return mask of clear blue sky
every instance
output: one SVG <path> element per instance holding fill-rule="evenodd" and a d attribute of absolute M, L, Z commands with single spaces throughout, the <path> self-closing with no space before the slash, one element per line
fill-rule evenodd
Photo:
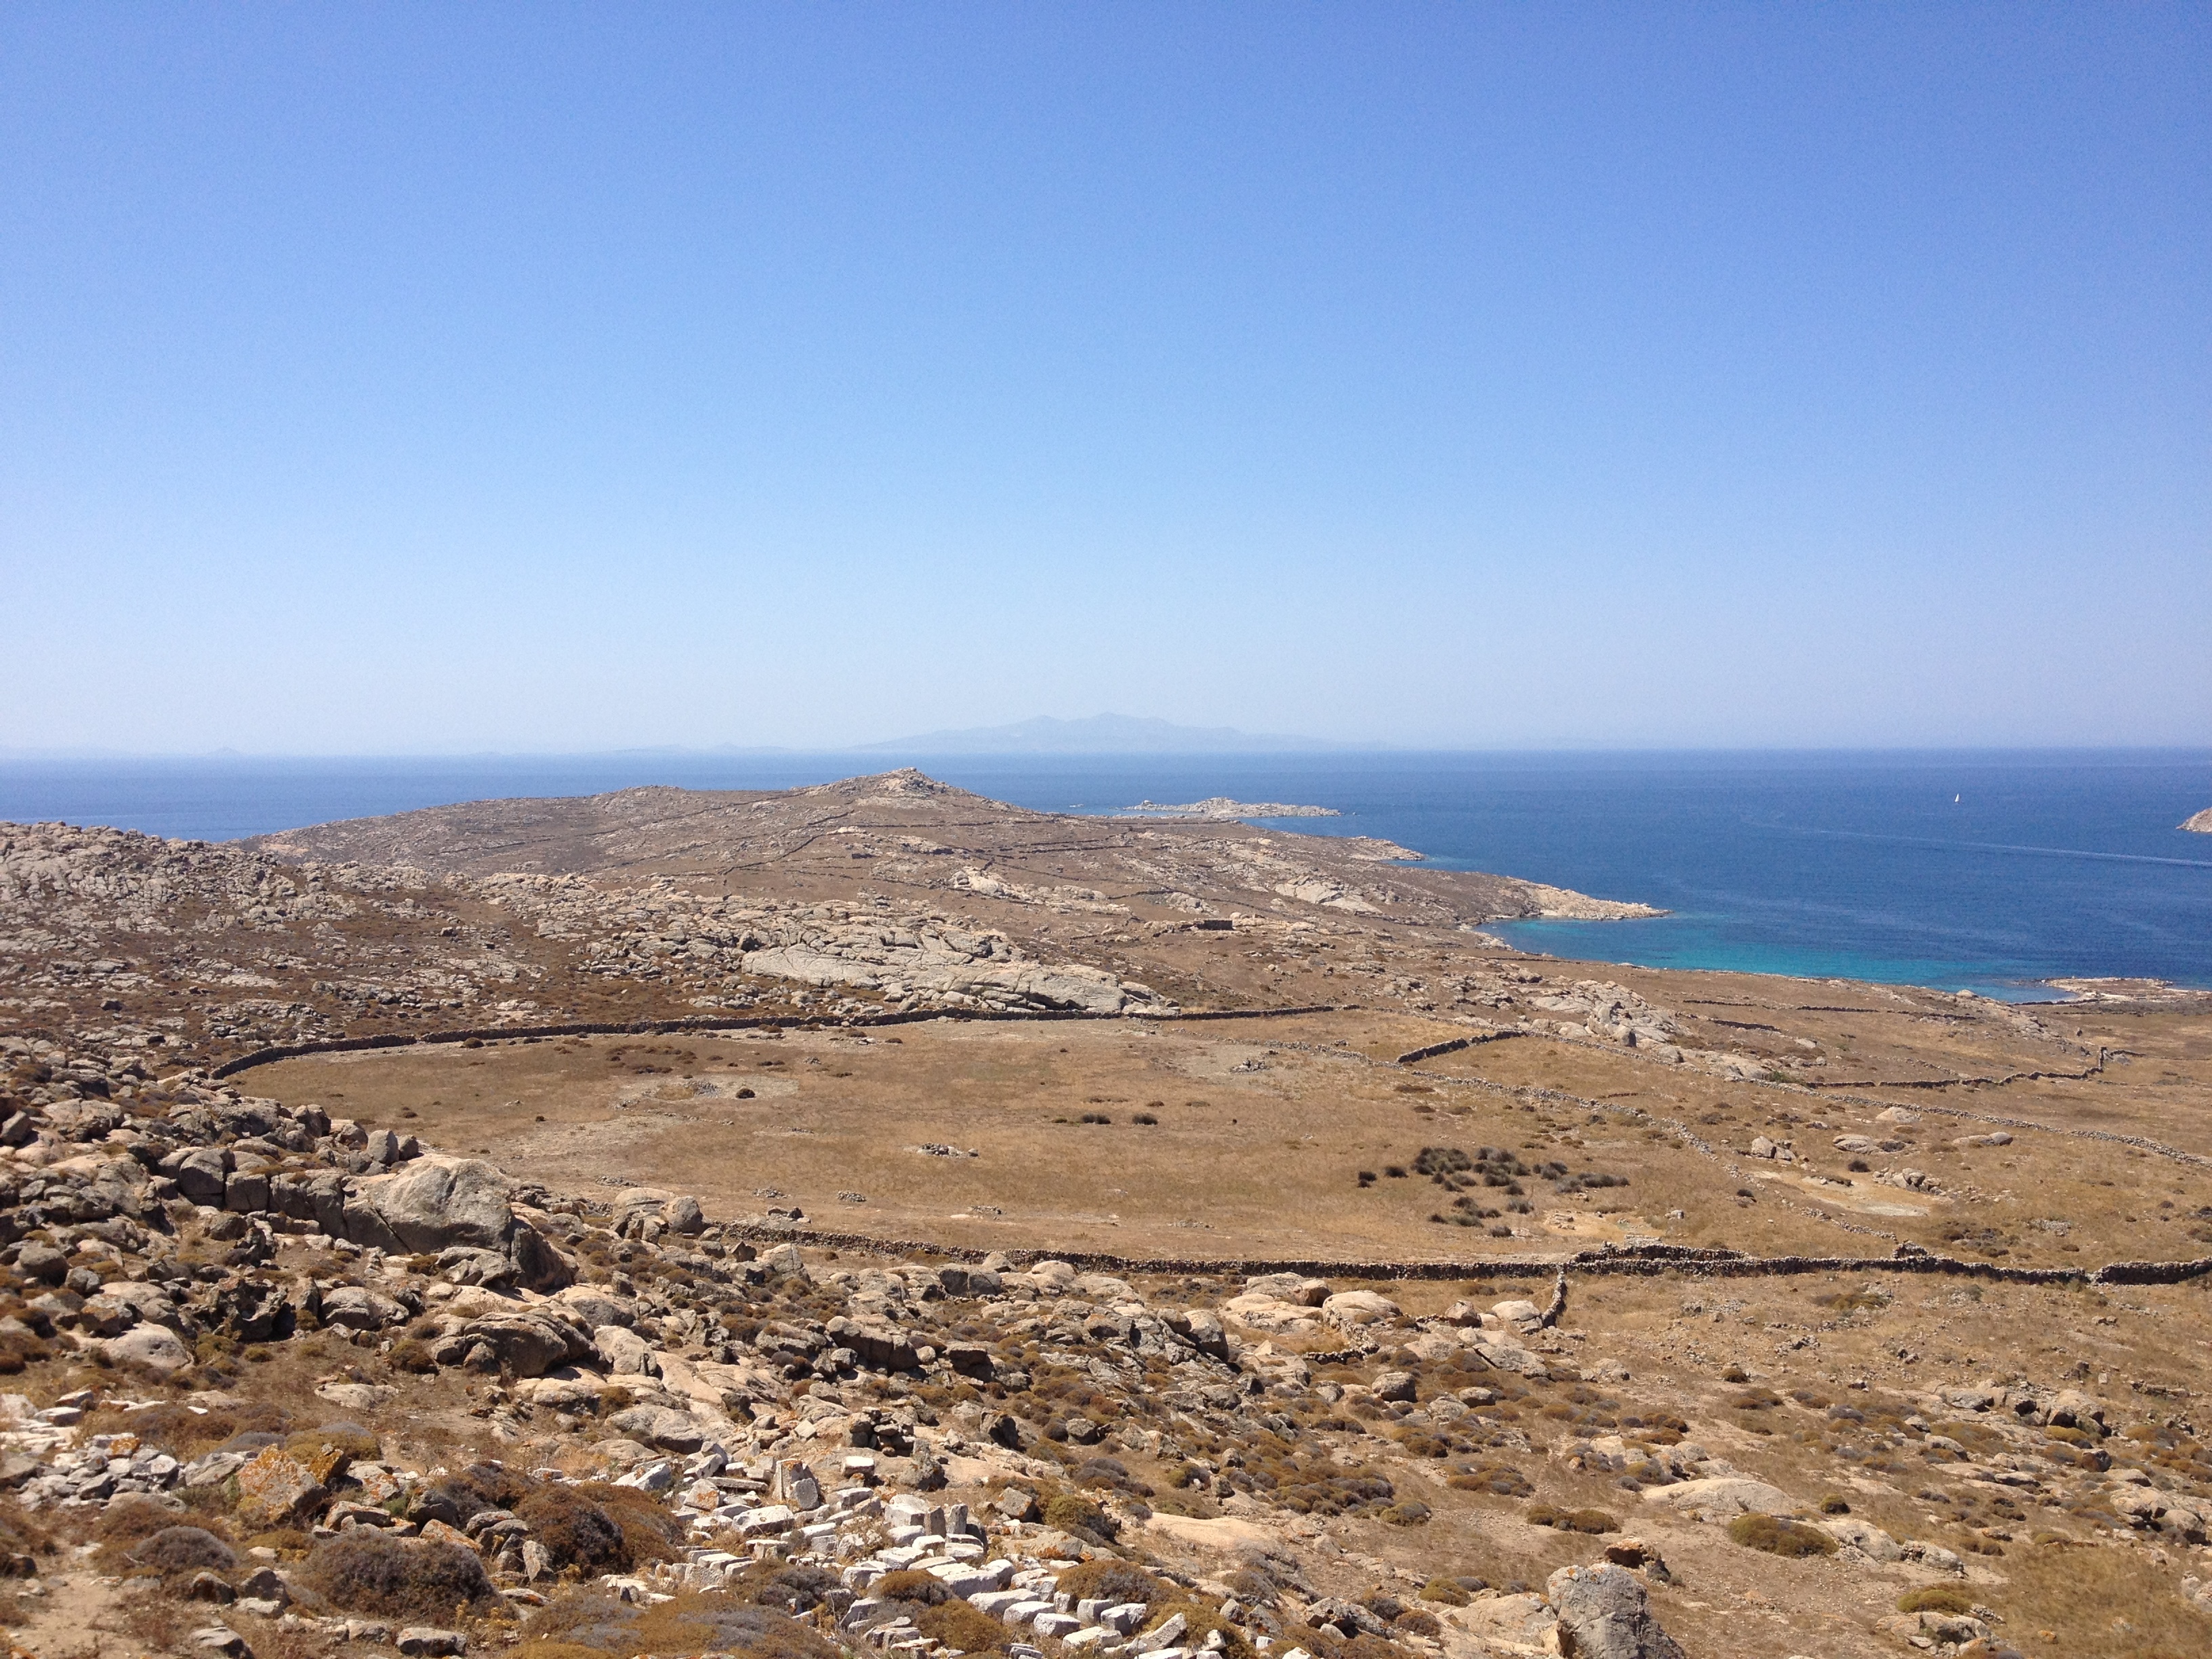
<path fill-rule="evenodd" d="M 1200 723 L 1431 745 L 2203 743 L 2212 722 L 2212 8 L 2192 6 L 1117 4 L 6 6 L 0 32 L 0 746 L 345 752 L 842 742 L 1103 708 Z"/>

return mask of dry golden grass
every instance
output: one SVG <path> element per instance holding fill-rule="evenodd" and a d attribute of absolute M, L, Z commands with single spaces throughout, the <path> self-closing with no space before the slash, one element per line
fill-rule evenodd
<path fill-rule="evenodd" d="M 815 1226 L 981 1248 L 1054 1246 L 1136 1255 L 1268 1255 L 1418 1261 L 1586 1248 L 1635 1236 L 1773 1253 L 1887 1255 L 1898 1240 L 2015 1265 L 2076 1266 L 2120 1257 L 2199 1254 L 2212 1174 L 2129 1147 L 2021 1129 L 2008 1147 L 1955 1148 L 1952 1140 L 1990 1126 L 1928 1112 L 1900 1133 L 1850 1100 L 1745 1085 L 1548 1039 L 1484 1044 L 1408 1072 L 1352 1057 L 1451 1028 L 1393 1017 L 1385 1042 L 1365 1015 L 1209 1024 L 927 1023 L 870 1038 L 828 1031 L 761 1037 L 599 1038 L 301 1058 L 252 1073 L 254 1088 L 419 1134 L 443 1150 L 492 1156 L 514 1172 L 583 1194 L 617 1181 L 696 1191 L 714 1218 L 742 1218 L 797 1202 Z M 1436 1225 L 1456 1195 L 1407 1170 L 1424 1146 L 1502 1146 L 1524 1160 L 1626 1177 L 1627 1186 L 1561 1194 L 1544 1179 L 1523 1181 L 1525 1211 L 1468 1227 Z M 1832 1140 L 1855 1132 L 1910 1141 L 1856 1173 Z M 1760 1133 L 1796 1144 L 1796 1165 L 1749 1161 L 1743 1151 Z M 1935 1178 L 1934 1194 L 1881 1182 L 1880 1170 L 1911 1166 Z M 1982 1091 L 1974 1109 L 2021 1115 L 2033 1103 Z M 2144 1125 L 2115 1089 L 2102 1115 L 2134 1131 Z M 1579 1097 L 1590 1106 L 1515 1091 L 1525 1084 Z M 2081 1115 L 2046 1102 L 2063 1127 Z M 932 1144 L 978 1157 L 925 1155 Z"/>

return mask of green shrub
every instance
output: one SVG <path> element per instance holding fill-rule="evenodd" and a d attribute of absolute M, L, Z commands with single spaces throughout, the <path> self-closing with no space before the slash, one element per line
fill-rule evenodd
<path fill-rule="evenodd" d="M 1739 1545 L 1782 1557 L 1793 1559 L 1834 1554 L 1838 1547 L 1835 1540 L 1821 1529 L 1789 1518 L 1747 1513 L 1732 1519 L 1728 1528 L 1730 1539 Z"/>
<path fill-rule="evenodd" d="M 1432 1577 L 1421 1589 L 1419 1594 L 1421 1600 L 1457 1607 L 1468 1605 L 1472 1599 L 1468 1592 L 1449 1579 Z"/>

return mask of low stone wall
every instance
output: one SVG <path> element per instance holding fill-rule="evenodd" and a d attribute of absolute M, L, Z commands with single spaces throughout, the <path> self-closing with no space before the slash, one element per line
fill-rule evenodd
<path fill-rule="evenodd" d="M 832 1020 L 784 1016 L 750 1017 L 697 1016 L 657 1021 L 612 1022 L 570 1022 L 542 1025 L 469 1028 L 420 1033 L 392 1033 L 263 1048 L 217 1066 L 209 1075 L 218 1081 L 258 1066 L 293 1058 L 408 1046 L 604 1035 L 678 1035 L 692 1032 L 769 1029 L 873 1029 L 945 1019 L 970 1022 L 1150 1020 L 1160 1023 L 1281 1018 L 1340 1012 L 1335 1004 L 1279 1008 L 1107 1013 L 1079 1010 L 939 1009 L 901 1011 Z"/>
<path fill-rule="evenodd" d="M 1518 1030 L 1507 1030 L 1477 1033 L 1428 1045 L 1398 1055 L 1394 1063 L 1401 1066 L 1408 1066 L 1482 1044 L 1527 1036 L 1532 1034 Z"/>
<path fill-rule="evenodd" d="M 1882 1256 L 1752 1256 L 1723 1249 L 1653 1246 L 1559 1256 L 1475 1258 L 1424 1262 L 1371 1262 L 1311 1258 L 1215 1258 L 1134 1257 L 1106 1253 L 1045 1249 L 988 1249 L 775 1224 L 734 1222 L 724 1224 L 725 1234 L 763 1241 L 896 1255 L 928 1255 L 973 1262 L 995 1253 L 1020 1266 L 1054 1259 L 1091 1272 L 1244 1277 L 1283 1272 L 1323 1279 L 1416 1281 L 1558 1276 L 1574 1274 L 1654 1277 L 1672 1273 L 1712 1278 L 1783 1277 L 1827 1273 L 1935 1274 L 2009 1284 L 2177 1284 L 2212 1275 L 2212 1258 L 2172 1262 L 2120 1262 L 2097 1268 L 2032 1268 L 1968 1261 L 1922 1252 Z"/>

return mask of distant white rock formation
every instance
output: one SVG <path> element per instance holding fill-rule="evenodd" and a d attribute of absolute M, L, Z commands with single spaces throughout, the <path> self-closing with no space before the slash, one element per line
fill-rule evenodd
<path fill-rule="evenodd" d="M 1227 797 L 1215 797 L 1195 802 L 1180 805 L 1155 803 L 1148 799 L 1128 809 L 1128 812 L 1164 817 L 1223 820 L 1238 820 L 1255 817 L 1314 817 L 1342 816 L 1339 810 L 1316 805 L 1266 802 L 1241 802 Z"/>

